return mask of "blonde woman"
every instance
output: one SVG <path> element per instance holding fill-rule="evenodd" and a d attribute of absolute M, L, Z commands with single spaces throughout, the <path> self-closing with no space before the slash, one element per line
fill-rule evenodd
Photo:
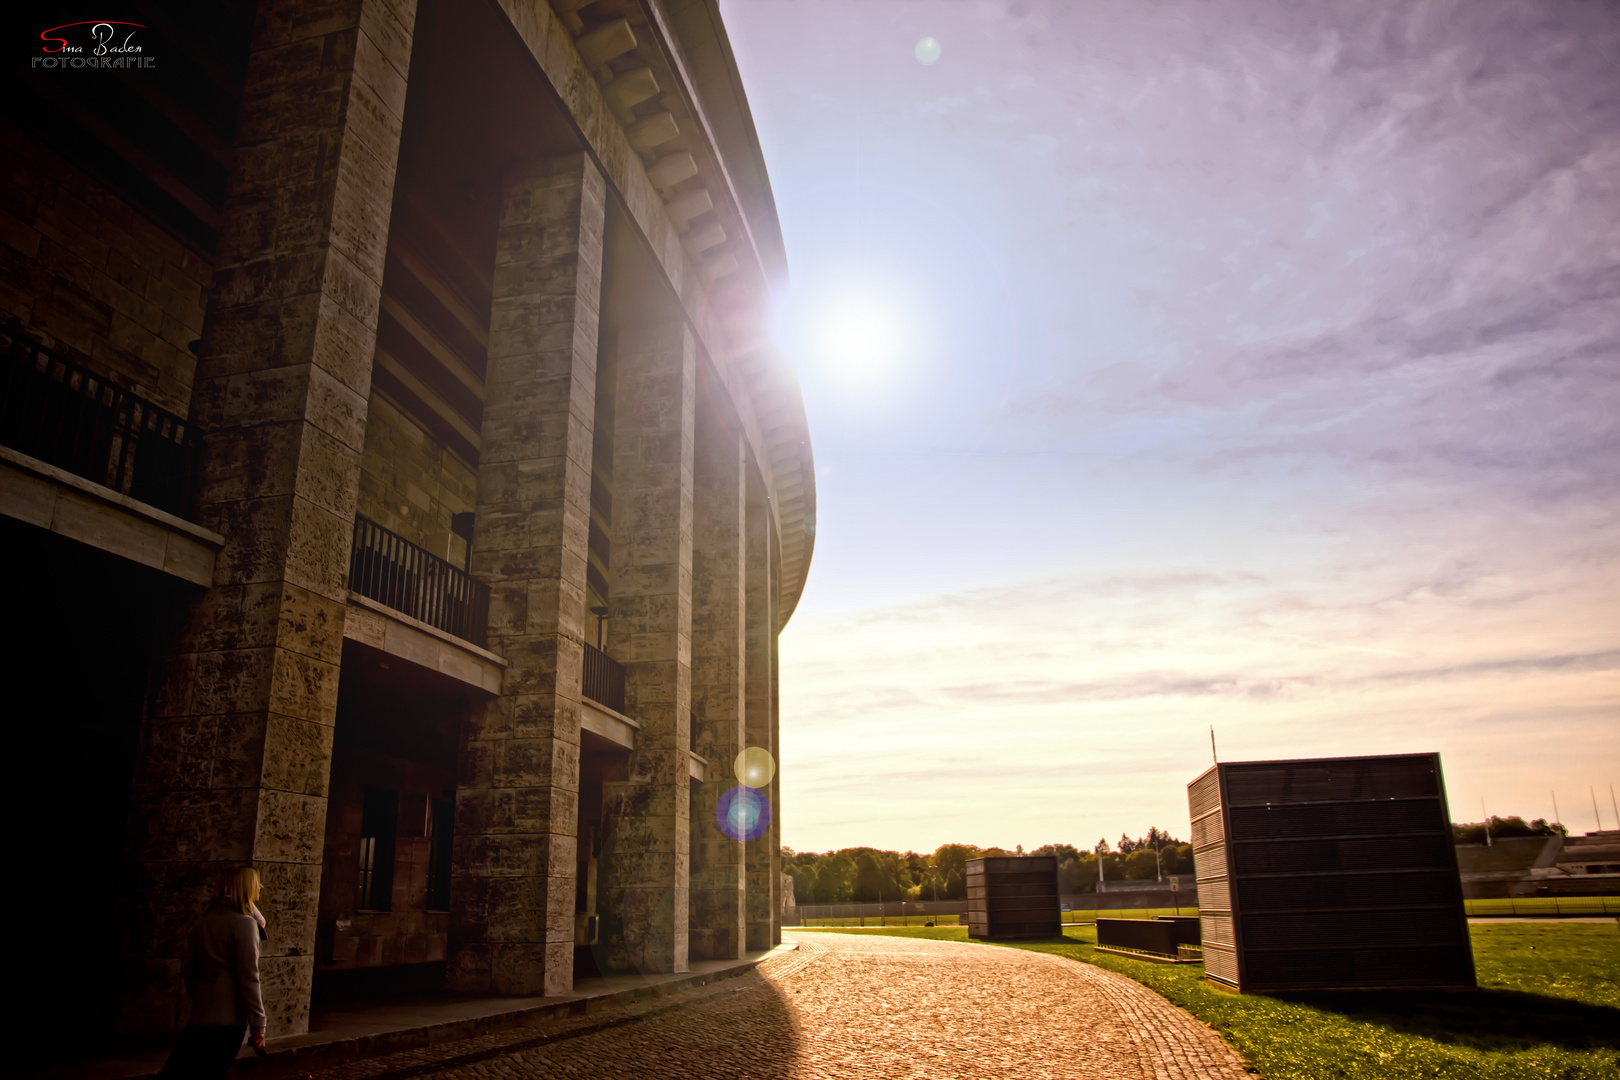
<path fill-rule="evenodd" d="M 256 906 L 261 890 L 259 875 L 253 868 L 240 868 L 227 875 L 213 903 L 194 926 L 182 971 L 192 1004 L 190 1020 L 159 1076 L 172 1080 L 214 1080 L 225 1076 L 241 1047 L 244 1034 L 251 1032 L 250 1042 L 256 1052 L 263 1052 L 266 1023 L 258 970 L 260 929 Z"/>

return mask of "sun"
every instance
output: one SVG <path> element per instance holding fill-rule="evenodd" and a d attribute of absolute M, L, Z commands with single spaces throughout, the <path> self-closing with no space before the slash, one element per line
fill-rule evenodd
<path fill-rule="evenodd" d="M 885 306 L 867 297 L 849 297 L 830 302 L 820 321 L 820 348 L 824 361 L 830 366 L 846 374 L 872 375 L 893 364 L 896 359 L 900 344 L 896 317 Z"/>

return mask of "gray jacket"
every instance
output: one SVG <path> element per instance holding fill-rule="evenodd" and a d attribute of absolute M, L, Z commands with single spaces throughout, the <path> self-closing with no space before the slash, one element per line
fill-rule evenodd
<path fill-rule="evenodd" d="M 262 1034 L 267 1026 L 258 970 L 258 923 L 231 904 L 215 900 L 193 929 L 182 971 L 192 1002 L 191 1025 L 248 1025 L 252 1034 Z"/>

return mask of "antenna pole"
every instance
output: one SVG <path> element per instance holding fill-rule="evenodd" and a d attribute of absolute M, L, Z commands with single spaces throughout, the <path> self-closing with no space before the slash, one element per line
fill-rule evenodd
<path fill-rule="evenodd" d="M 1597 820 L 1597 827 L 1598 831 L 1602 831 L 1601 817 L 1595 795 L 1595 789 L 1589 786 L 1589 791 L 1591 794 L 1594 811 L 1594 815 Z"/>
<path fill-rule="evenodd" d="M 1561 824 L 1561 817 L 1556 798 L 1556 792 L 1552 790 L 1551 794 L 1554 807 L 1554 824 Z"/>
<path fill-rule="evenodd" d="M 1216 744 L 1213 726 L 1212 724 L 1210 727 L 1210 736 L 1212 756 L 1212 761 L 1218 764 L 1218 757 L 1216 751 Z"/>

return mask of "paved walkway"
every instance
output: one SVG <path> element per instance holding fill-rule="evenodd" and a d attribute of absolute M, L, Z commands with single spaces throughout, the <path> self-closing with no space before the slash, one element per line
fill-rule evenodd
<path fill-rule="evenodd" d="M 793 931 L 783 936 L 800 948 L 771 957 L 747 975 L 539 1027 L 508 1031 L 348 1064 L 316 1075 L 323 1080 L 402 1080 L 422 1076 L 467 1080 L 527 1077 L 636 1078 L 659 1075 L 770 1080 L 918 1080 L 1081 1078 L 1088 1080 L 1236 1080 L 1247 1076 L 1238 1058 L 1211 1030 L 1130 979 L 1060 957 L 969 943 Z"/>

